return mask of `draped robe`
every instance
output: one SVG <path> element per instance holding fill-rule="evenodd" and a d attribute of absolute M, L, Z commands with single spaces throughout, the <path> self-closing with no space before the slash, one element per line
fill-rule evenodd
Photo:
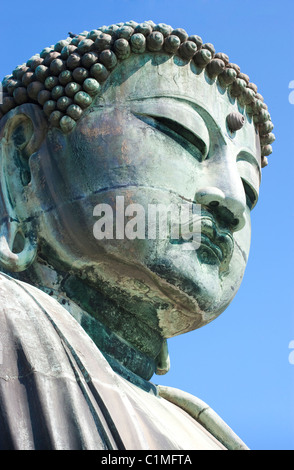
<path fill-rule="evenodd" d="M 194 419 L 204 410 L 206 414 L 210 407 L 200 409 L 196 398 L 167 387 L 157 387 L 151 383 L 148 391 L 142 389 L 115 372 L 89 336 L 67 310 L 53 298 L 35 287 L 0 273 L 0 449 L 35 450 L 126 450 L 174 450 L 246 448 L 245 444 L 221 421 L 220 432 L 210 432 L 210 425 L 202 424 L 200 419 Z M 210 413 L 207 419 L 215 422 L 211 429 L 218 428 L 218 416 Z M 199 408 L 195 415 L 195 406 Z"/>

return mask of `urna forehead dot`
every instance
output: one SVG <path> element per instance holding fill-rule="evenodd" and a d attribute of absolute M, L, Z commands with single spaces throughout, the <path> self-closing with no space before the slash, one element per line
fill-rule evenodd
<path fill-rule="evenodd" d="M 239 130 L 242 128 L 245 122 L 245 118 L 241 113 L 235 112 L 231 112 L 227 117 L 227 123 L 230 130 L 232 132 Z"/>

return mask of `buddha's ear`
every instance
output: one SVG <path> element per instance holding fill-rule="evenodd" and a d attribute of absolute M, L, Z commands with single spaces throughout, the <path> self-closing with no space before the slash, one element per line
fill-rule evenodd
<path fill-rule="evenodd" d="M 167 340 L 165 339 L 163 342 L 161 350 L 158 356 L 157 355 L 156 364 L 157 368 L 156 369 L 156 374 L 159 375 L 165 375 L 170 369 L 170 359 L 169 355 L 168 350 Z"/>
<path fill-rule="evenodd" d="M 29 160 L 32 154 L 38 151 L 47 133 L 47 121 L 43 112 L 37 105 L 25 104 L 13 109 L 1 119 L 0 124 L 0 268 L 10 271 L 23 271 L 28 268 L 35 258 L 37 251 L 37 237 L 30 219 L 27 202 L 31 177 Z"/>

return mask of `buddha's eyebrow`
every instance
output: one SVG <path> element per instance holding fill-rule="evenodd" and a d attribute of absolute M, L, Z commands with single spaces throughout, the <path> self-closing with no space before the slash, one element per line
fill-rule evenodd
<path fill-rule="evenodd" d="M 180 135 L 195 146 L 200 150 L 204 160 L 206 157 L 209 150 L 210 141 L 208 129 L 205 122 L 198 112 L 191 106 L 191 107 L 186 103 L 177 99 L 172 100 L 168 97 L 164 97 L 159 97 L 138 99 L 130 100 L 130 107 L 132 112 L 139 117 L 145 116 L 153 118 L 165 125 Z"/>
<path fill-rule="evenodd" d="M 208 136 L 211 134 L 221 140 L 222 144 L 226 145 L 226 140 L 223 131 L 220 126 L 210 113 L 205 109 L 205 107 L 196 102 L 192 97 L 190 97 L 183 93 L 171 94 L 171 93 L 162 91 L 160 94 L 157 93 L 139 96 L 134 94 L 130 94 L 126 100 L 130 103 L 138 102 L 139 103 L 151 103 L 157 100 L 161 100 L 165 102 L 169 102 L 175 109 L 179 109 L 179 105 L 183 107 L 189 112 L 195 116 L 198 116 L 198 120 L 201 120 L 206 128 Z M 178 120 L 177 112 L 175 111 L 174 121 Z"/>
<path fill-rule="evenodd" d="M 244 161 L 248 163 L 254 167 L 258 172 L 260 178 L 261 180 L 261 169 L 259 164 L 256 158 L 253 154 L 249 149 L 244 149 L 240 150 L 236 158 L 236 161 L 239 162 Z"/>
<path fill-rule="evenodd" d="M 261 169 L 255 157 L 249 151 L 241 150 L 238 154 L 236 160 L 238 169 L 242 180 L 249 184 L 253 188 L 257 195 L 258 195 L 261 178 Z"/>

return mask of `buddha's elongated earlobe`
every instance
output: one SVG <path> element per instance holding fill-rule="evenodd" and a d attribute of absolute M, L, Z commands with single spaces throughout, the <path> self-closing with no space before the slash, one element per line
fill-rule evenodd
<path fill-rule="evenodd" d="M 37 253 L 37 239 L 33 223 L 33 218 L 27 203 L 30 198 L 29 184 L 31 180 L 30 157 L 39 150 L 47 131 L 47 124 L 44 114 L 36 105 L 26 104 L 13 109 L 1 120 L 0 133 L 0 268 L 7 271 L 18 272 L 26 270 L 33 262 Z"/>
<path fill-rule="evenodd" d="M 167 340 L 164 340 L 161 350 L 158 356 L 157 357 L 157 365 L 156 374 L 159 375 L 164 375 L 169 371 L 170 367 L 170 359 L 168 351 Z"/>
<path fill-rule="evenodd" d="M 26 270 L 33 262 L 37 253 L 37 240 L 31 231 L 25 235 L 23 233 L 19 228 L 19 224 L 15 221 L 11 222 L 7 219 L 1 224 L 0 231 L 0 267 L 8 271 L 19 272 Z"/>

